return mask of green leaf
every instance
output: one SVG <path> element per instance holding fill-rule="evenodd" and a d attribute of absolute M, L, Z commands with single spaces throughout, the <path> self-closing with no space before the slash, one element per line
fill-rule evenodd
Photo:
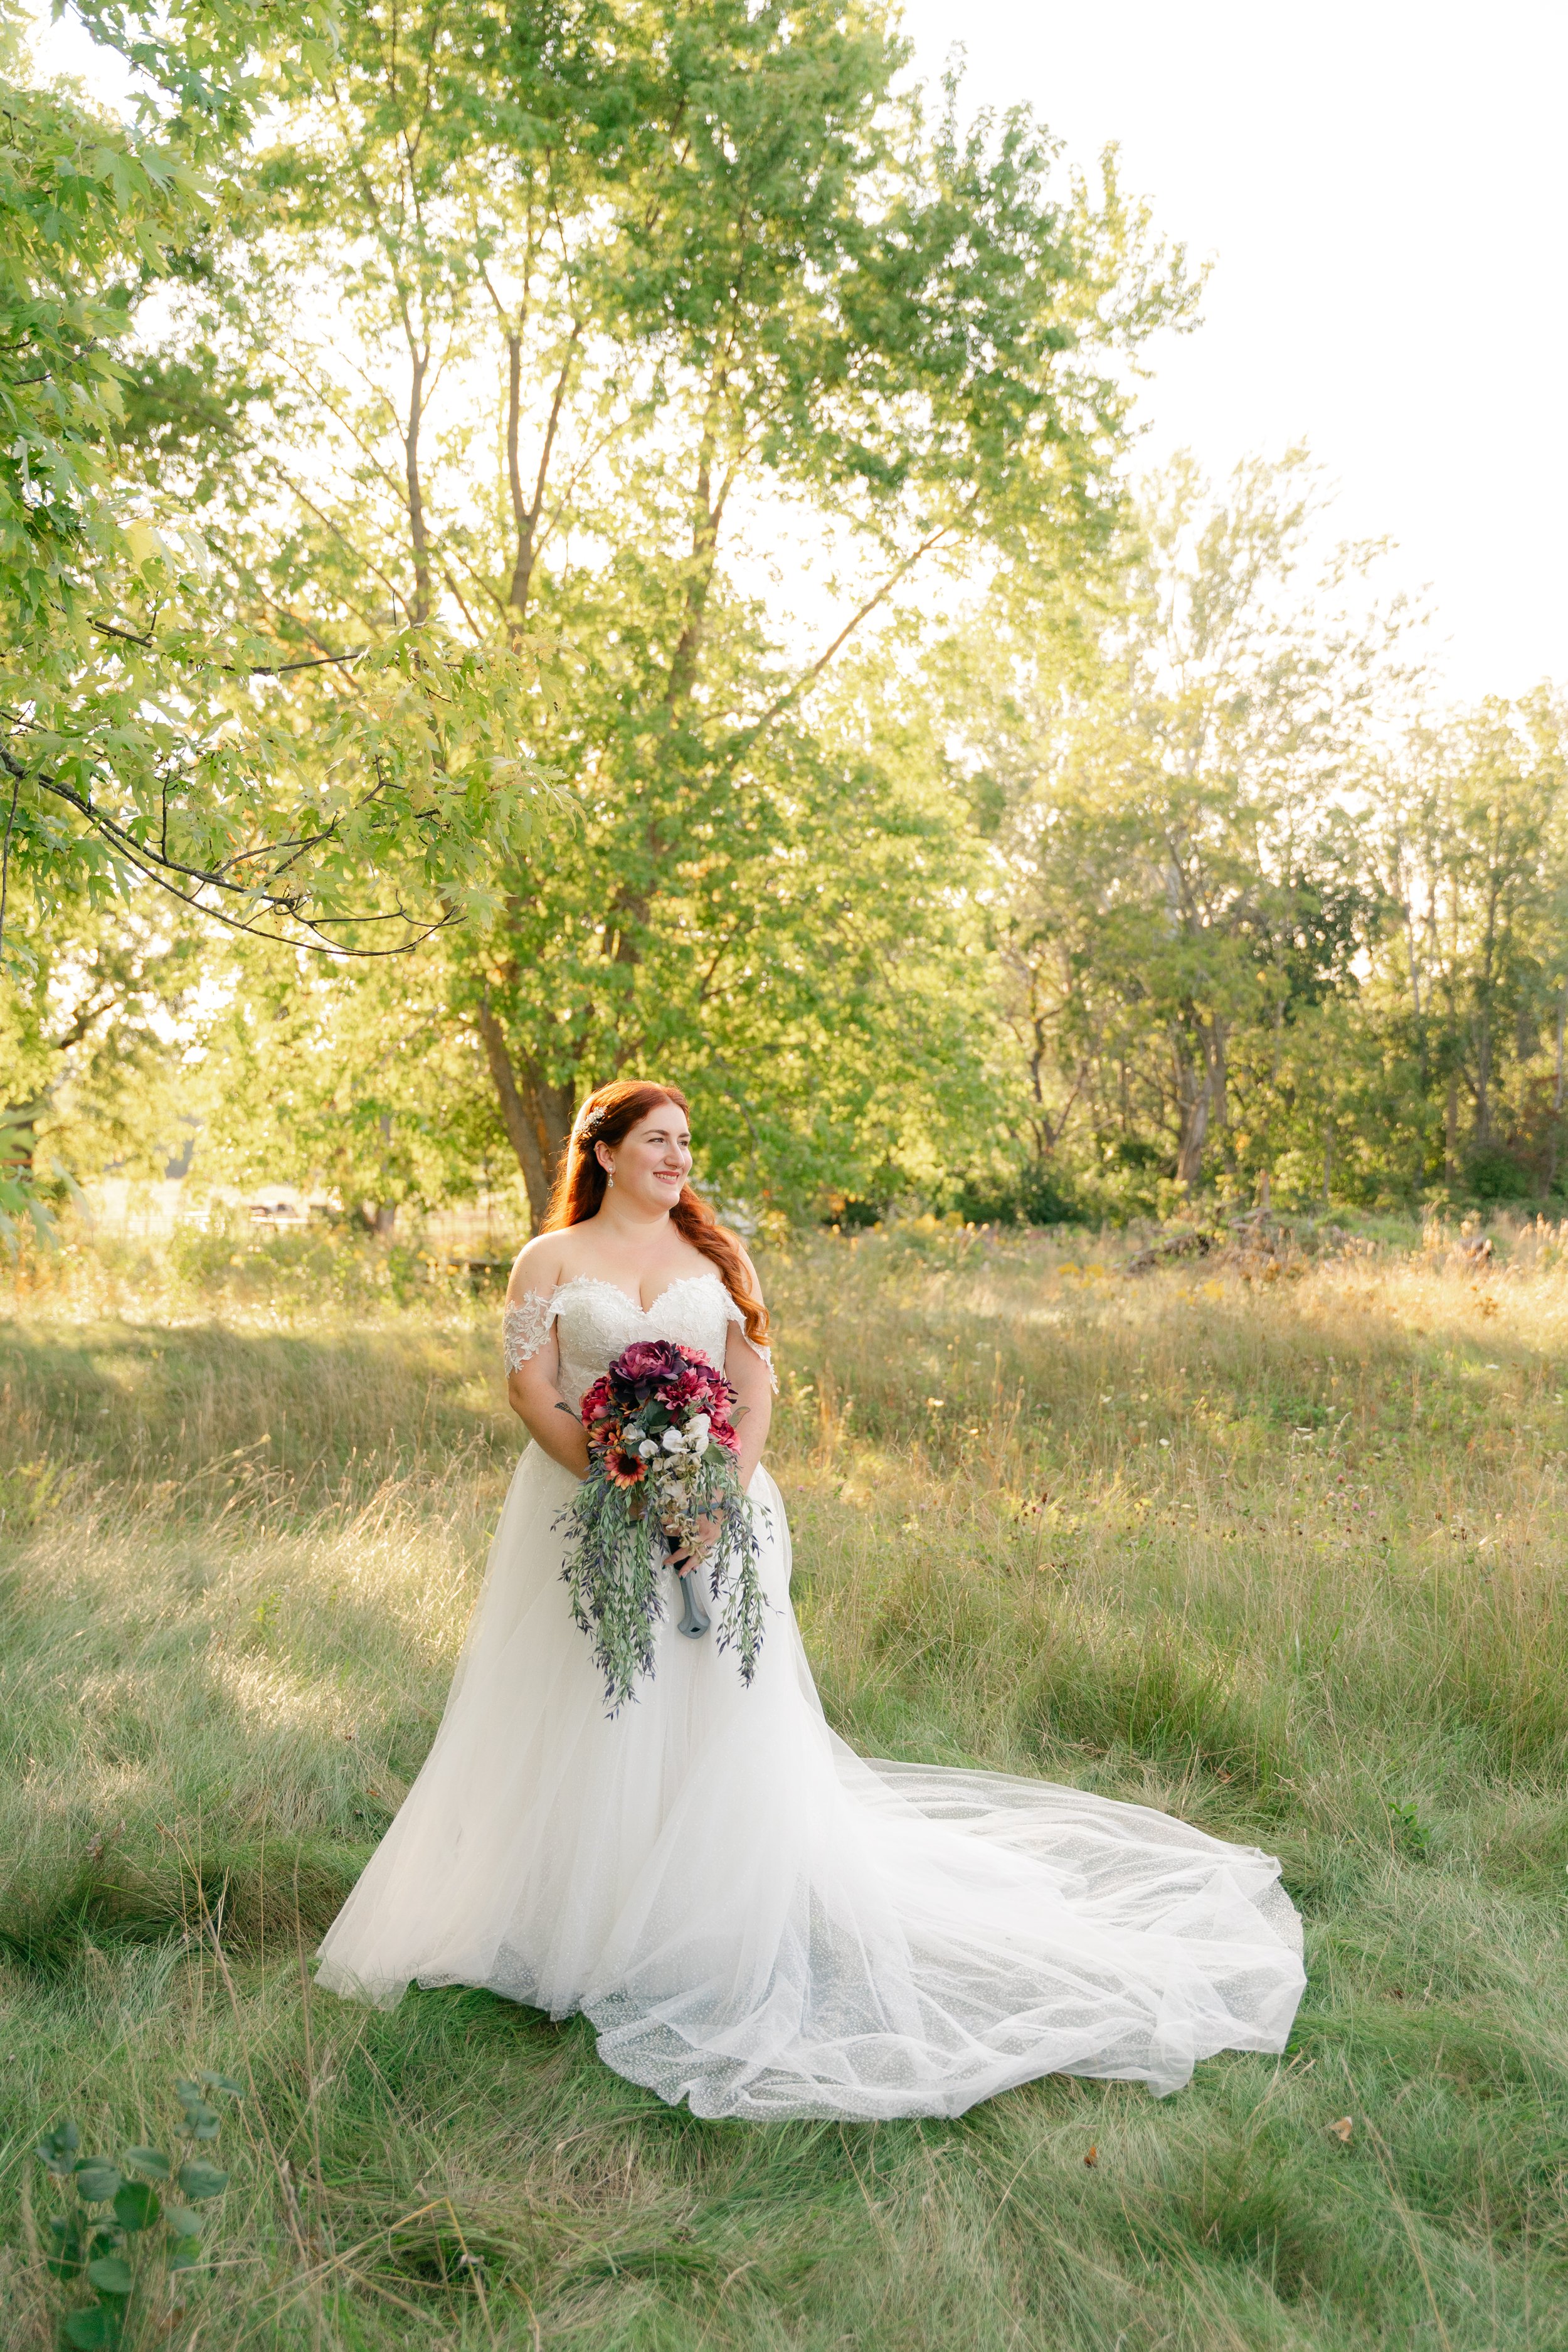
<path fill-rule="evenodd" d="M 134 2147 L 122 2154 L 121 2162 L 125 2168 L 153 2179 L 163 2180 L 170 2177 L 171 2167 L 169 2159 L 157 2150 Z"/>
<path fill-rule="evenodd" d="M 112 2206 L 116 2220 L 128 2233 L 134 2233 L 156 2221 L 161 2214 L 160 2201 L 153 2189 L 142 2182 L 125 2182 L 114 2195 Z"/>
<path fill-rule="evenodd" d="M 37 2147 L 37 2154 L 46 2167 L 60 2178 L 70 2172 L 79 2146 L 79 2133 L 74 2121 L 68 2119 L 40 2140 Z"/>
<path fill-rule="evenodd" d="M 51 2217 L 48 2226 L 52 2247 L 47 2258 L 47 2267 L 57 2278 L 65 2279 L 78 2275 L 83 2265 L 83 2242 L 79 2221 L 75 2213 L 68 2218 Z"/>
<path fill-rule="evenodd" d="M 226 2186 L 229 2176 L 201 2158 L 191 2158 L 180 2167 L 177 2178 L 180 2189 L 195 2203 L 220 2195 Z"/>
<path fill-rule="evenodd" d="M 204 2071 L 197 2078 L 199 2083 L 209 2087 L 224 2091 L 235 2096 L 244 2096 L 244 2085 L 231 2077 L 215 2072 Z"/>
<path fill-rule="evenodd" d="M 70 2313 L 64 2321 L 64 2341 L 79 2352 L 106 2352 L 120 2342 L 121 2334 L 121 2317 L 116 2308 L 101 2305 Z"/>
<path fill-rule="evenodd" d="M 197 2084 L 179 2080 L 174 2087 L 184 2111 L 184 2127 L 195 2138 L 208 2139 L 216 2137 L 220 2123 L 218 2114 L 205 2101 Z"/>
<path fill-rule="evenodd" d="M 200 2264 L 202 2253 L 201 2244 L 197 2236 L 186 2234 L 171 2241 L 168 2248 L 167 2267 L 171 2273 L 194 2269 Z"/>
<path fill-rule="evenodd" d="M 169 2202 L 164 2208 L 164 2220 L 172 2240 L 177 2241 L 198 2237 L 203 2225 L 202 2217 L 189 2207 Z"/>
<path fill-rule="evenodd" d="M 88 2265 L 87 2275 L 89 2282 L 100 2294 L 116 2297 L 130 2296 L 135 2281 L 130 2264 L 121 2256 L 110 2255 L 96 2259 Z"/>
<path fill-rule="evenodd" d="M 122 2176 L 118 2168 L 106 2158 L 94 2157 L 79 2159 L 74 2168 L 74 2180 L 79 2195 L 89 2203 L 103 2202 L 112 2199 L 121 2187 Z"/>

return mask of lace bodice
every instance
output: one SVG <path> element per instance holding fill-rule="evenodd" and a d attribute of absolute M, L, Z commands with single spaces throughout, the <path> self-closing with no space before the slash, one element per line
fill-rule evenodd
<path fill-rule="evenodd" d="M 678 1278 L 647 1310 L 612 1282 L 587 1276 L 574 1276 L 548 1294 L 528 1291 L 520 1303 L 507 1306 L 503 1320 L 504 1360 L 509 1372 L 538 1353 L 556 1327 L 562 1392 L 574 1404 L 624 1349 L 638 1339 L 665 1339 L 696 1349 L 721 1367 L 731 1324 L 743 1328 L 744 1318 L 717 1273 Z M 771 1351 L 757 1347 L 756 1351 L 772 1372 Z"/>

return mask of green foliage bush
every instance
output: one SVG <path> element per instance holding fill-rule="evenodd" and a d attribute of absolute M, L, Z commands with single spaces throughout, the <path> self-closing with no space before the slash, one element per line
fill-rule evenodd
<path fill-rule="evenodd" d="M 57 2210 L 45 2215 L 47 2270 L 69 2297 L 73 2289 L 90 2288 L 96 2300 L 86 2305 L 68 2299 L 59 2315 L 61 2342 L 78 2352 L 115 2352 L 160 2287 L 203 2267 L 201 2205 L 222 2197 L 229 2178 L 195 2150 L 217 2138 L 221 2117 L 205 2095 L 209 2090 L 239 2097 L 243 2085 L 225 2075 L 205 2070 L 194 2080 L 177 2080 L 174 2090 L 181 2109 L 180 2131 L 194 2146 L 184 2158 L 150 2147 L 131 2147 L 115 2158 L 80 2153 L 81 2136 L 76 2121 L 67 2118 L 40 2139 L 35 2153 L 55 2187 Z"/>
<path fill-rule="evenodd" d="M 1537 1197 L 1542 1188 L 1512 1152 L 1499 1147 L 1468 1153 L 1464 1165 L 1464 1182 L 1461 1197 L 1482 1205 L 1523 1202 Z"/>
<path fill-rule="evenodd" d="M 954 1210 L 966 1223 L 1051 1226 L 1095 1222 L 1083 1191 L 1065 1171 L 1031 1166 L 1013 1177 L 959 1179 L 948 1196 Z"/>

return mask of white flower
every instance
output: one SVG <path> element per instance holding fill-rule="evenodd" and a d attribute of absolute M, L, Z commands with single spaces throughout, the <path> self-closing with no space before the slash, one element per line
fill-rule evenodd
<path fill-rule="evenodd" d="M 688 1441 L 692 1447 L 700 1450 L 705 1445 L 710 1432 L 711 1423 L 710 1417 L 705 1413 L 699 1413 L 692 1419 L 688 1430 Z"/>
<path fill-rule="evenodd" d="M 637 1451 L 640 1457 L 646 1459 L 656 1456 L 658 1451 L 658 1445 L 651 1439 L 644 1438 L 638 1446 Z"/>
<path fill-rule="evenodd" d="M 686 1440 L 679 1429 L 672 1426 L 664 1431 L 661 1443 L 665 1451 L 672 1454 L 683 1452 L 686 1446 Z"/>

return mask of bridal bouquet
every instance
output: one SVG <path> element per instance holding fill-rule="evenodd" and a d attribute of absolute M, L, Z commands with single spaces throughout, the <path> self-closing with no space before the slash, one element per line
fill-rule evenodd
<path fill-rule="evenodd" d="M 664 1616 L 659 1573 L 670 1554 L 707 1552 L 712 1598 L 723 1605 L 717 1638 L 720 1649 L 735 1648 L 742 1683 L 751 1682 L 761 1644 L 763 1607 L 752 1507 L 741 1491 L 735 1458 L 740 1445 L 731 1417 L 735 1391 L 706 1357 L 670 1341 L 630 1345 L 583 1398 L 581 1411 L 589 1454 L 589 1475 L 562 1520 L 569 1539 L 563 1578 L 570 1587 L 574 1617 L 593 1645 L 613 1716 L 652 1666 L 654 1625 Z"/>

